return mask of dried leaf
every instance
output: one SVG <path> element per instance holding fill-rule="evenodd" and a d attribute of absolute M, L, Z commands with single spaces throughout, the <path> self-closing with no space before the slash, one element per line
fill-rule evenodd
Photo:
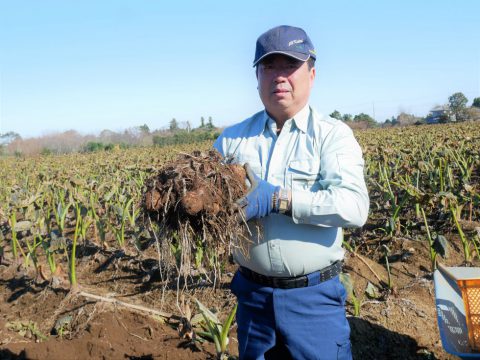
<path fill-rule="evenodd" d="M 446 238 L 442 235 L 434 234 L 434 241 L 432 246 L 436 253 L 440 255 L 444 258 L 448 258 L 448 242 Z"/>
<path fill-rule="evenodd" d="M 368 282 L 365 292 L 368 297 L 372 299 L 378 299 L 380 296 L 380 294 L 377 287 L 370 282 Z"/>
<path fill-rule="evenodd" d="M 33 225 L 34 224 L 30 221 L 20 221 L 16 223 L 14 227 L 14 231 L 18 232 L 27 231 L 31 229 Z"/>

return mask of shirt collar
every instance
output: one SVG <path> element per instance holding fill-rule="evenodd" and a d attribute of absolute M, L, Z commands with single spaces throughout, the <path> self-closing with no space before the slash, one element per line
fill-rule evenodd
<path fill-rule="evenodd" d="M 266 131 L 269 125 L 269 120 L 271 120 L 271 119 L 268 114 L 266 110 L 264 110 L 262 114 L 261 122 L 260 120 L 258 123 L 261 128 L 263 128 L 263 131 Z"/>
<path fill-rule="evenodd" d="M 305 133 L 307 132 L 308 126 L 308 121 L 310 114 L 310 108 L 307 103 L 292 119 L 289 119 L 286 121 L 293 120 L 298 129 Z M 269 117 L 269 116 L 265 109 L 263 112 L 263 119 L 259 123 L 263 125 L 264 131 L 271 127 L 274 120 Z"/>
<path fill-rule="evenodd" d="M 306 133 L 308 128 L 308 122 L 310 114 L 310 108 L 308 104 L 307 104 L 293 117 L 293 122 L 294 120 L 295 124 L 302 132 Z"/>

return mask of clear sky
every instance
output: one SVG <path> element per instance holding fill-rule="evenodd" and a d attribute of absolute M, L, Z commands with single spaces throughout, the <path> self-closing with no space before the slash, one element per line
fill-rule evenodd
<path fill-rule="evenodd" d="M 321 112 L 329 114 L 334 110 L 355 115 L 363 111 L 381 122 L 404 111 L 424 117 L 432 106 L 445 103 L 452 93 L 462 91 L 470 101 L 480 96 L 480 0 L 333 1 L 251 0 L 236 1 L 84 0 L 80 1 L 54 0 L 0 0 L 0 133 L 14 131 L 25 137 L 73 129 L 85 134 L 108 129 L 116 131 L 145 124 L 152 129 L 166 127 L 172 118 L 198 126 L 201 116 L 212 117 L 215 125 L 224 126 L 240 121 L 263 108 L 257 94 L 255 74 L 251 65 L 257 36 L 275 25 L 287 24 L 304 27 L 315 45 L 318 57 L 316 81 L 310 103 Z"/>

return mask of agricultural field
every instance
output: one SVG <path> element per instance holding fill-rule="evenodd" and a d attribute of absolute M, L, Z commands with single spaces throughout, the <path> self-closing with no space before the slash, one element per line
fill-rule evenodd
<path fill-rule="evenodd" d="M 176 234 L 172 234 L 166 239 L 160 227 L 143 214 L 142 207 L 146 182 L 165 164 L 184 154 L 211 149 L 212 142 L 161 148 L 143 148 L 61 156 L 15 157 L 0 158 L 0 359 L 7 359 L 215 359 L 220 352 L 228 352 L 233 358 L 238 354 L 234 322 L 227 346 L 220 324 L 231 319 L 235 308 L 235 299 L 227 287 L 236 267 L 229 261 L 228 246 L 223 254 L 215 253 L 200 238 L 194 248 L 186 250 Z M 352 331 L 353 356 L 357 359 L 453 359 L 442 348 L 436 323 L 432 273 L 438 261 L 450 266 L 479 265 L 480 229 L 480 128 L 477 122 L 358 131 L 356 135 L 364 151 L 366 176 L 370 197 L 370 217 L 364 228 L 345 231 L 346 258 L 343 279 L 349 293 L 347 311 Z M 191 257 L 191 266 L 188 273 L 180 266 L 179 258 Z M 198 334 L 195 342 L 189 339 L 189 324 L 194 324 Z"/>

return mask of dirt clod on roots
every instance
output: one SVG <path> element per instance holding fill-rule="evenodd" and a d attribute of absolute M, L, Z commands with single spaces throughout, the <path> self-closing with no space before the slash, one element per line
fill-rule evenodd
<path fill-rule="evenodd" d="M 232 244 L 240 238 L 244 238 L 245 226 L 239 223 L 235 201 L 246 193 L 245 172 L 242 165 L 227 163 L 217 151 L 211 151 L 205 154 L 195 150 L 192 154 L 181 154 L 173 161 L 167 164 L 152 178 L 147 181 L 142 205 L 145 212 L 160 227 L 159 231 L 163 243 L 168 242 L 167 250 L 174 256 L 178 275 L 190 275 L 192 270 L 192 262 L 198 268 L 209 270 L 218 266 L 230 253 Z"/>

